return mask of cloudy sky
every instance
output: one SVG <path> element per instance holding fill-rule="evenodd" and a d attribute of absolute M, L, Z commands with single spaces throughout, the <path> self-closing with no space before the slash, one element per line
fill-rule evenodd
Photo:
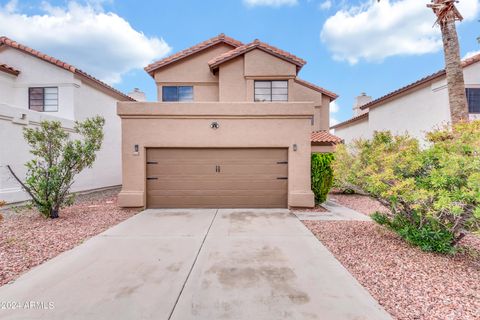
<path fill-rule="evenodd" d="M 352 116 L 351 108 L 356 95 L 364 92 L 376 98 L 444 67 L 440 32 L 434 26 L 434 14 L 424 6 L 430 0 L 383 0 L 379 3 L 375 0 L 202 0 L 149 1 L 135 0 L 94 0 L 58 1 L 0 0 L 0 33 L 32 47 L 66 61 L 126 92 L 137 86 L 147 93 L 149 100 L 156 99 L 154 82 L 142 69 L 149 63 L 223 32 L 246 43 L 257 38 L 302 57 L 308 62 L 299 76 L 341 95 L 332 109 L 332 122 L 345 120 Z M 480 33 L 479 13 L 480 7 L 479 0 L 460 0 L 458 6 L 465 19 L 457 25 L 463 57 L 480 51 L 480 46 L 476 40 Z"/>

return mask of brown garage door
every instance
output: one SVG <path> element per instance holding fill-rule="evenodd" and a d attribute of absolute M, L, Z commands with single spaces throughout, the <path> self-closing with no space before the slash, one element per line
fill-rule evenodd
<path fill-rule="evenodd" d="M 287 174 L 288 170 L 287 157 L 287 149 L 174 149 L 156 148 L 147 150 L 147 206 L 151 208 L 228 208 L 257 207 L 282 208 L 287 206 L 287 191 L 288 187 Z"/>

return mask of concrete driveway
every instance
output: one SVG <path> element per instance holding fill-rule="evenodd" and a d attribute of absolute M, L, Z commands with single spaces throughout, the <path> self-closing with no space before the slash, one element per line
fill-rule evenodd
<path fill-rule="evenodd" d="M 256 319 L 390 319 L 390 317 L 298 219 L 287 210 L 235 209 L 179 210 L 147 210 L 112 228 L 70 251 L 66 252 L 25 274 L 14 283 L 0 287 L 0 318 L 7 319 Z"/>

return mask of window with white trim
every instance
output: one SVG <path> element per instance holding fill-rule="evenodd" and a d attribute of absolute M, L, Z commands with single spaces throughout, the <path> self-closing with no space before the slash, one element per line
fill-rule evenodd
<path fill-rule="evenodd" d="M 254 85 L 254 96 L 255 94 L 254 101 L 257 102 L 267 102 L 288 101 L 288 80 L 255 80 Z"/>
<path fill-rule="evenodd" d="M 58 98 L 58 87 L 29 87 L 29 109 L 32 110 L 42 112 L 54 112 L 58 111 L 58 105 L 59 107 Z"/>

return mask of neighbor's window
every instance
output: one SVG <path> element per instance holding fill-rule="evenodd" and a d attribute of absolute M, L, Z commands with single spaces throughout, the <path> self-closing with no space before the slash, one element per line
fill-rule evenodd
<path fill-rule="evenodd" d="M 163 86 L 162 89 L 162 101 L 166 102 L 189 101 L 193 101 L 193 87 L 191 86 Z"/>
<path fill-rule="evenodd" d="M 469 113 L 480 113 L 480 88 L 467 88 L 466 91 Z"/>
<path fill-rule="evenodd" d="M 30 87 L 29 90 L 29 109 L 42 112 L 53 112 L 58 111 L 58 87 Z"/>
<path fill-rule="evenodd" d="M 276 81 L 262 81 L 256 80 L 254 84 L 255 88 L 254 87 L 255 101 L 257 102 L 274 101 L 272 102 L 279 101 L 288 101 L 288 81 L 284 80 Z"/>

